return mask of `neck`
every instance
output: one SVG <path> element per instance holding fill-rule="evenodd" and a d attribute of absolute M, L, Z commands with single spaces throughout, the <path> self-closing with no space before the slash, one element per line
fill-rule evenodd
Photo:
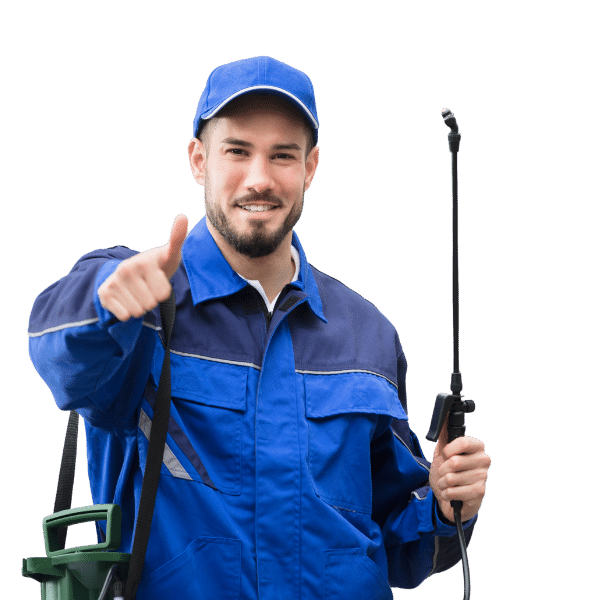
<path fill-rule="evenodd" d="M 223 255 L 234 271 L 247 279 L 259 281 L 265 292 L 270 302 L 279 294 L 284 286 L 292 281 L 295 271 L 295 266 L 291 252 L 292 231 L 287 235 L 279 246 L 272 254 L 257 258 L 251 258 L 236 251 L 220 234 L 207 219 L 207 226 Z"/>

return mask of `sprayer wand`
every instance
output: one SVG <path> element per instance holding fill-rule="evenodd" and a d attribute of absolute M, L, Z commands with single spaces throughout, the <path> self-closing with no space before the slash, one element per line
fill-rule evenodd
<path fill-rule="evenodd" d="M 462 379 L 459 367 L 459 297 L 458 274 L 458 224 L 457 157 L 461 137 L 455 117 L 449 109 L 442 109 L 442 116 L 451 131 L 448 135 L 449 145 L 452 156 L 453 216 L 453 327 L 454 359 L 453 372 L 451 376 L 451 394 L 442 393 L 437 396 L 429 432 L 425 439 L 436 442 L 448 417 L 448 443 L 465 435 L 465 414 L 475 410 L 475 403 L 471 400 L 462 400 Z M 457 529 L 461 551 L 463 565 L 464 585 L 464 600 L 470 600 L 470 578 L 465 538 L 460 514 L 463 505 L 462 501 L 454 500 L 450 502 L 454 510 L 454 518 Z"/>

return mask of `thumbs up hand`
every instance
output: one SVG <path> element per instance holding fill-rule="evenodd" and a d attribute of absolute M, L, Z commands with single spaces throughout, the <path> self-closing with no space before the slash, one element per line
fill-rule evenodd
<path fill-rule="evenodd" d="M 172 292 L 169 280 L 177 270 L 182 259 L 181 248 L 187 235 L 188 221 L 186 215 L 178 215 L 175 220 L 168 243 L 164 245 L 136 255 L 122 262 L 98 289 L 98 295 L 101 305 L 112 313 L 121 321 L 126 321 L 132 317 L 140 317 L 168 298 Z"/>

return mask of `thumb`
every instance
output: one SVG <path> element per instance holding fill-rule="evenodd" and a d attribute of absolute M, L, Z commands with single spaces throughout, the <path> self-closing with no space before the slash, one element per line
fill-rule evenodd
<path fill-rule="evenodd" d="M 187 236 L 188 220 L 185 215 L 180 214 L 176 218 L 171 231 L 169 242 L 163 248 L 164 251 L 161 258 L 161 268 L 169 280 L 171 278 L 179 266 L 182 259 L 181 252 L 181 248 Z"/>
<path fill-rule="evenodd" d="M 448 422 L 449 416 L 447 416 L 445 420 L 444 424 L 441 430 L 434 452 L 434 456 L 441 456 L 442 451 L 448 443 Z"/>

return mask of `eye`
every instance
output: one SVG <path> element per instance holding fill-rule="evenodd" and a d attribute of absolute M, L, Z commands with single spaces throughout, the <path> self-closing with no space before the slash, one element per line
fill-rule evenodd
<path fill-rule="evenodd" d="M 292 155 L 284 153 L 279 153 L 275 155 L 275 158 L 280 159 L 292 159 L 294 158 Z"/>
<path fill-rule="evenodd" d="M 226 151 L 226 152 L 230 152 L 236 155 L 242 155 L 246 152 L 245 151 L 239 148 L 231 148 Z"/>

